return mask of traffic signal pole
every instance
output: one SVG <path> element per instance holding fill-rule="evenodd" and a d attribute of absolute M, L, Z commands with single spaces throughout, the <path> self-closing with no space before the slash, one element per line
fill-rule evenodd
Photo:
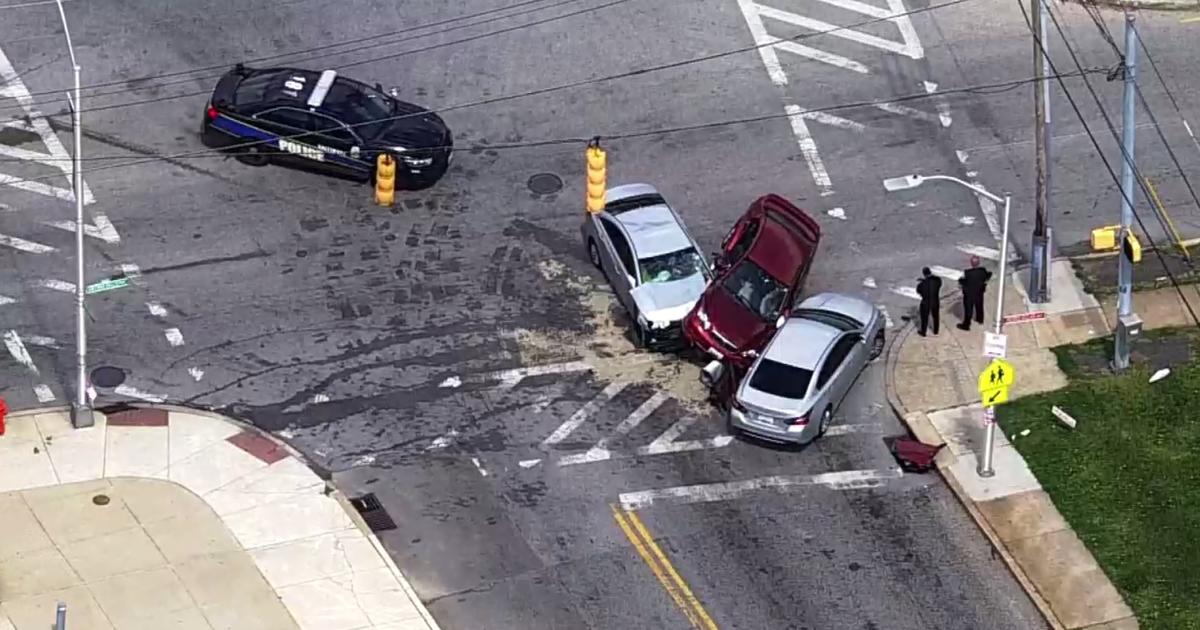
<path fill-rule="evenodd" d="M 1119 236 L 1120 250 L 1118 257 L 1118 324 L 1114 342 L 1113 369 L 1118 370 L 1128 369 L 1130 358 L 1130 337 L 1137 334 L 1140 328 L 1132 308 L 1132 282 L 1133 262 L 1125 244 L 1134 219 L 1132 203 L 1134 192 L 1134 177 L 1133 166 L 1136 128 L 1135 111 L 1137 42 L 1134 26 L 1135 14 L 1126 9 L 1123 111 L 1123 154 L 1121 188 L 1122 192 L 1121 207 L 1121 231 Z"/>

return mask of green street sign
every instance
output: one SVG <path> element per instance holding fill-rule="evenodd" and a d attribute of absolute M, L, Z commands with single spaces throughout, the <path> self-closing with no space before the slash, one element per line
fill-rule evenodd
<path fill-rule="evenodd" d="M 92 294 L 104 292 L 128 286 L 129 282 L 129 278 L 117 278 L 113 279 L 106 279 L 88 286 L 84 289 L 86 294 Z"/>

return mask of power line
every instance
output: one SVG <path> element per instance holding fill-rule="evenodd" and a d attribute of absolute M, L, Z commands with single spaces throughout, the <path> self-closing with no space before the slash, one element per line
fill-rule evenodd
<path fill-rule="evenodd" d="M 205 66 L 131 79 L 103 82 L 84 86 L 85 91 L 174 77 L 182 78 L 133 88 L 123 87 L 119 90 L 105 91 L 91 94 L 92 99 L 122 94 L 148 88 L 159 88 L 221 76 L 231 66 L 232 62 L 217 65 Z M 289 57 L 307 55 L 332 48 L 393 37 L 404 33 L 431 28 L 542 2 L 547 0 L 525 0 L 516 4 L 389 32 L 305 49 L 243 60 L 247 64 L 281 59 Z M 550 4 L 514 12 L 509 14 L 402 38 L 394 41 L 310 56 L 290 63 L 343 55 L 353 52 L 397 44 L 499 21 L 579 2 L 582 0 L 561 0 Z M 617 0 L 606 4 L 512 27 L 400 53 L 386 58 L 393 58 L 459 44 L 567 18 L 629 1 Z M 152 99 L 127 105 L 138 104 L 202 94 L 199 92 L 173 96 L 166 99 Z M 64 90 L 47 90 L 30 93 L 31 96 L 58 95 Z M 213 70 L 222 71 L 198 76 L 183 76 Z M 56 97 L 49 104 L 67 102 L 66 98 Z M 21 109 L 19 105 L 3 107 L 0 111 Z"/>
<path fill-rule="evenodd" d="M 1135 82 L 1134 86 L 1136 93 L 1169 157 L 1184 183 L 1196 207 L 1200 211 L 1200 199 L 1165 134 L 1139 83 Z M 1130 23 L 1139 45 L 1145 53 L 1165 92 L 1175 107 L 1185 128 L 1195 142 L 1195 137 L 1183 116 L 1169 87 L 1163 79 L 1147 47 L 1135 25 Z M 1125 63 L 1125 53 L 1118 48 L 1109 26 L 1098 16 L 1098 9 L 1088 0 L 1084 5 L 1106 41 L 1110 43 L 1120 60 L 1121 65 Z M 1189 260 L 1189 268 L 1194 271 Z M 1160 226 L 1164 221 L 1160 217 Z M 1167 226 L 1163 225 L 1165 232 Z"/>
<path fill-rule="evenodd" d="M 803 40 L 899 18 L 932 11 L 961 4 L 971 0 L 948 0 L 948 1 L 881 17 L 866 20 L 852 24 L 809 33 L 804 33 L 774 42 L 743 47 L 693 58 L 633 70 L 597 78 L 582 80 L 550 88 L 541 89 L 499 99 L 509 100 L 526 96 L 537 95 L 619 79 L 627 78 L 719 59 L 776 45 L 781 42 Z M 211 94 L 207 91 L 196 92 L 88 109 L 83 111 L 99 111 L 129 107 L 186 97 Z M 458 107 L 450 107 L 436 111 L 448 111 Z"/>
<path fill-rule="evenodd" d="M 1082 124 L 1083 128 L 1125 201 L 1129 206 L 1134 217 L 1179 296 L 1197 326 L 1200 327 L 1200 319 L 1188 302 L 1177 279 L 1167 265 L 1164 257 L 1145 225 L 1141 217 L 1134 208 L 1133 199 L 1121 188 L 1119 178 L 1104 153 L 1061 75 L 1047 53 L 1046 59 L 1073 111 Z M 1076 54 L 1069 44 L 1059 21 L 1052 11 L 1048 11 L 1050 16 L 1074 64 L 1082 71 L 1082 66 Z M 1117 136 L 1101 100 L 1084 76 L 1084 83 L 1095 100 L 1113 135 Z M 1031 19 L 1021 0 L 1016 0 L 1029 30 L 1033 34 L 1034 28 Z M 1133 161 L 1133 156 L 1127 155 L 1122 145 L 1121 150 L 1124 158 L 1136 172 L 1136 167 Z M 1136 176 L 1144 193 L 1150 197 L 1140 176 Z M 1045 53 L 1044 47 L 1041 42 L 1036 42 L 1039 47 Z"/>
<path fill-rule="evenodd" d="M 836 111 L 915 101 L 962 93 L 989 94 L 1000 88 L 1011 89 L 1038 81 L 1036 76 L 993 83 L 968 86 L 946 90 L 931 94 L 925 91 L 918 92 L 889 99 L 857 101 L 807 109 L 808 114 Z M 682 133 L 789 118 L 795 114 L 777 112 L 770 114 L 679 126 L 601 135 L 604 140 L 627 140 L 645 137 Z M 129 160 L 125 162 L 90 168 L 90 172 L 128 167 L 154 162 L 213 157 L 229 157 L 227 150 L 205 149 L 194 151 Z M 555 138 L 535 141 L 480 145 L 472 147 L 456 147 L 456 152 L 474 149 L 487 150 L 508 150 L 572 144 L 585 144 L 593 138 L 594 134 L 587 137 L 573 137 Z M 1045 78 L 1060 78 L 1107 73 L 1106 68 L 1093 68 L 1060 76 L 1052 74 Z M 7 181 L 7 184 L 56 180 L 62 175 L 53 175 Z M 522 96 L 518 94 L 464 104 L 455 107 L 464 108 Z M 276 140 L 257 140 L 239 144 L 232 148 L 242 149 L 271 143 Z M 281 136 L 282 139 L 299 138 L 321 132 L 304 132 L 288 136 Z M 410 115 L 365 121 L 357 124 L 362 125 L 406 117 Z M 102 156 L 94 159 L 116 159 L 124 156 Z M 454 148 L 449 146 L 427 148 L 431 150 Z M 282 154 L 274 151 L 271 155 Z"/>
<path fill-rule="evenodd" d="M 1135 26 L 1134 31 L 1138 41 L 1141 45 L 1142 49 L 1145 53 L 1153 71 L 1162 86 L 1172 105 L 1196 147 L 1200 152 L 1200 144 L 1187 121 L 1184 117 L 1180 107 L 1174 95 L 1162 75 L 1149 50 L 1136 27 Z"/>

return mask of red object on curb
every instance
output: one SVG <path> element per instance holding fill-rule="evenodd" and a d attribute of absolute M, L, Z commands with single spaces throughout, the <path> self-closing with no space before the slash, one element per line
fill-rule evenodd
<path fill-rule="evenodd" d="M 6 404 L 4 400 L 0 397 L 0 436 L 3 436 L 5 432 L 5 419 L 8 409 Z"/>

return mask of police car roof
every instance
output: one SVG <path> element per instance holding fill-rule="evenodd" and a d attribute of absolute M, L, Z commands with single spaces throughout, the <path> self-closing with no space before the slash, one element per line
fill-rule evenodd
<path fill-rule="evenodd" d="M 284 103 L 319 108 L 335 79 L 359 86 L 365 85 L 329 70 L 323 72 L 292 68 L 270 68 L 257 70 L 237 87 L 238 104 L 275 104 Z"/>

